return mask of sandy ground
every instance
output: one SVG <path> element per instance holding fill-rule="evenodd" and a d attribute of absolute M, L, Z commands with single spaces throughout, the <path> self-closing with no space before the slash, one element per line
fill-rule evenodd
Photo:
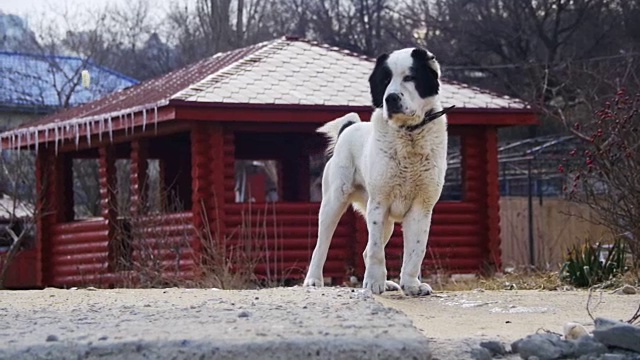
<path fill-rule="evenodd" d="M 195 356 L 202 353 L 239 354 L 248 349 L 255 354 L 298 354 L 316 346 L 319 352 L 332 359 L 336 353 L 360 348 L 361 358 L 390 358 L 371 356 L 371 352 L 390 351 L 398 356 L 415 351 L 422 357 L 427 338 L 434 359 L 468 359 L 470 350 L 482 340 L 499 340 L 509 344 L 514 340 L 543 329 L 561 333 L 563 324 L 570 321 L 581 323 L 590 330 L 593 324 L 585 309 L 587 298 L 587 291 L 483 291 L 438 293 L 426 298 L 409 298 L 392 291 L 375 297 L 360 289 L 335 288 L 309 289 L 298 287 L 247 291 L 225 291 L 206 289 L 106 290 L 83 289 L 75 290 L 10 291 L 0 292 L 0 355 L 26 359 L 35 354 L 66 354 L 74 358 L 98 358 L 117 355 L 136 353 L 141 358 L 163 358 L 167 354 Z M 625 320 L 631 316 L 640 303 L 640 295 L 618 295 L 605 292 L 593 295 L 592 315 Z"/>
<path fill-rule="evenodd" d="M 413 321 L 415 326 L 430 339 L 435 357 L 446 359 L 451 355 L 450 351 L 456 350 L 466 352 L 482 339 L 499 340 L 509 344 L 513 341 L 542 329 L 562 333 L 563 325 L 568 322 L 576 322 L 585 326 L 589 332 L 593 329 L 593 323 L 586 310 L 588 291 L 512 291 L 482 291 L 437 293 L 432 296 L 423 298 L 410 298 L 391 293 L 386 293 L 375 298 L 386 306 L 402 311 Z M 640 304 L 640 295 L 619 295 L 607 291 L 593 293 L 590 307 L 592 315 L 621 320 L 628 320 Z"/>

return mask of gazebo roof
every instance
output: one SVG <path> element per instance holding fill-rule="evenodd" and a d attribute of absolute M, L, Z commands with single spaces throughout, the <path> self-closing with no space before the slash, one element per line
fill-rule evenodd
<path fill-rule="evenodd" d="M 1 141 L 14 147 L 16 142 L 35 143 L 61 136 L 78 138 L 80 132 L 85 133 L 112 130 L 111 120 L 119 119 L 121 124 L 129 117 L 133 120 L 134 114 L 139 113 L 143 123 L 158 121 L 158 110 L 166 106 L 211 105 L 283 106 L 365 108 L 371 108 L 368 79 L 374 60 L 341 49 L 291 37 L 285 37 L 214 55 L 178 70 L 107 95 L 100 99 L 55 113 L 16 129 L 0 134 Z M 441 93 L 444 106 L 454 105 L 459 109 L 471 109 L 485 111 L 533 112 L 527 104 L 519 99 L 503 96 L 473 87 L 443 79 Z"/>

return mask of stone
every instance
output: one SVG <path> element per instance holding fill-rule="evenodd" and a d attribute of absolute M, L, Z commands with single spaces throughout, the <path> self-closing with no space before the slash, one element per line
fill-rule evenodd
<path fill-rule="evenodd" d="M 626 356 L 622 354 L 611 353 L 607 353 L 603 355 L 602 354 L 601 360 L 626 360 L 627 357 Z"/>
<path fill-rule="evenodd" d="M 528 359 L 532 357 L 536 357 L 541 360 L 550 360 L 559 359 L 565 357 L 573 351 L 573 344 L 567 341 L 562 340 L 560 336 L 552 333 L 541 333 L 526 336 L 526 337 L 517 341 L 512 344 L 512 348 L 513 352 L 517 352 L 522 359 Z"/>
<path fill-rule="evenodd" d="M 471 350 L 471 358 L 474 360 L 490 360 L 492 359 L 492 355 L 488 349 L 481 347 L 479 348 L 475 348 Z"/>
<path fill-rule="evenodd" d="M 568 322 L 563 327 L 563 331 L 565 340 L 575 340 L 579 338 L 584 336 L 588 336 L 588 332 L 584 326 L 580 324 L 572 322 Z"/>
<path fill-rule="evenodd" d="M 587 355 L 591 355 L 598 356 L 604 354 L 608 351 L 607 347 L 603 344 L 597 341 L 591 336 L 584 336 L 576 340 L 571 341 L 573 348 L 571 354 L 567 354 L 572 358 L 576 358 Z"/>
<path fill-rule="evenodd" d="M 622 295 L 632 295 L 637 294 L 637 289 L 634 287 L 630 285 L 627 284 L 613 292 L 615 293 L 613 294 Z"/>
<path fill-rule="evenodd" d="M 594 338 L 605 345 L 611 347 L 616 347 L 629 350 L 640 353 L 640 327 L 618 321 L 602 318 L 596 318 L 594 322 L 595 326 L 593 333 Z"/>
<path fill-rule="evenodd" d="M 46 342 L 54 342 L 59 341 L 59 339 L 57 335 L 55 335 L 51 334 L 53 335 L 48 335 L 46 338 Z"/>
<path fill-rule="evenodd" d="M 480 347 L 485 349 L 489 351 L 491 355 L 491 356 L 500 355 L 505 355 L 507 351 L 506 351 L 505 347 L 501 342 L 497 341 L 482 341 L 479 345 Z"/>

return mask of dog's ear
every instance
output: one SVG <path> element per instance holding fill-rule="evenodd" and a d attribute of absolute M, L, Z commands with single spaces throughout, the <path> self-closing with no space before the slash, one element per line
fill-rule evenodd
<path fill-rule="evenodd" d="M 389 55 L 385 53 L 378 56 L 373 70 L 369 78 L 369 83 L 373 106 L 380 109 L 383 105 L 384 94 L 391 79 L 391 72 L 386 63 Z"/>
<path fill-rule="evenodd" d="M 413 62 L 411 69 L 412 74 L 415 79 L 415 87 L 421 97 L 424 98 L 437 95 L 439 92 L 440 67 L 434 55 L 422 48 L 416 48 L 412 50 L 411 55 Z"/>

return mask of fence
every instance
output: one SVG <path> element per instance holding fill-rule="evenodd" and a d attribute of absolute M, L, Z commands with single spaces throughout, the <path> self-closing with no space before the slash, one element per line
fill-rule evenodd
<path fill-rule="evenodd" d="M 532 238 L 533 249 L 533 264 L 540 268 L 557 269 L 561 263 L 568 247 L 588 239 L 595 241 L 610 239 L 610 232 L 606 227 L 594 224 L 588 220 L 596 220 L 597 216 L 593 211 L 585 206 L 579 205 L 560 198 L 534 198 L 533 204 L 532 237 L 529 233 L 529 224 L 528 201 L 527 197 L 502 197 L 500 201 L 501 232 L 502 248 L 502 259 L 505 267 L 526 265 L 531 263 L 530 243 Z"/>

